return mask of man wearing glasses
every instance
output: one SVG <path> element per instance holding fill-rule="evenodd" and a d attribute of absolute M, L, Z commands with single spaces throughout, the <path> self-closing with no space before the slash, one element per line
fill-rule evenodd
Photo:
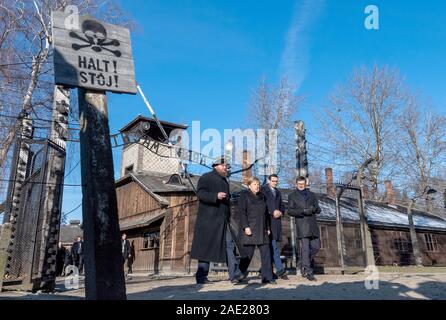
<path fill-rule="evenodd" d="M 276 268 L 276 274 L 275 274 L 278 278 L 287 279 L 287 272 L 284 268 L 280 256 L 280 247 L 278 242 L 281 242 L 282 234 L 282 223 L 281 219 L 285 210 L 281 194 L 277 187 L 279 181 L 277 174 L 271 174 L 268 178 L 268 183 L 261 188 L 261 192 L 262 192 L 266 199 L 267 208 L 270 215 L 271 221 L 271 256 L 274 264 Z"/>

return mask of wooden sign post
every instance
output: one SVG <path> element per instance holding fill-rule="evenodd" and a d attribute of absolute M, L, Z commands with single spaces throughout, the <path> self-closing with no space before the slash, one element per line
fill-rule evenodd
<path fill-rule="evenodd" d="M 109 129 L 106 91 L 121 93 L 136 94 L 137 90 L 134 75 L 134 69 L 129 30 L 124 28 L 102 22 L 88 16 L 78 17 L 79 25 L 74 27 L 68 23 L 69 17 L 61 12 L 53 12 L 53 31 L 55 80 L 56 84 L 79 88 L 79 105 L 81 132 L 80 132 L 83 205 L 84 245 L 86 299 L 126 299 L 126 294 L 117 207 L 117 201 L 114 183 L 114 171 Z"/>

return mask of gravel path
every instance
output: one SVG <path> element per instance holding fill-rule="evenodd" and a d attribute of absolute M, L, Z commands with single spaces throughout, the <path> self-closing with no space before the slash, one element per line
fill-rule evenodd
<path fill-rule="evenodd" d="M 373 299 L 384 299 L 388 300 L 411 299 L 446 300 L 446 274 L 406 274 L 380 273 L 378 289 L 373 289 L 372 282 L 368 281 L 368 288 L 366 287 L 364 275 L 317 275 L 318 282 L 310 282 L 300 277 L 293 275 L 287 280 L 279 280 L 277 284 L 262 285 L 257 277 L 248 277 L 248 283 L 234 285 L 220 276 L 210 276 L 211 284 L 203 285 L 195 285 L 193 277 L 179 277 L 161 278 L 135 277 L 127 279 L 127 295 L 129 300 L 231 300 L 257 300 L 270 299 L 291 300 L 296 299 L 303 300 L 332 299 L 337 300 L 352 299 L 356 300 Z M 64 278 L 58 281 L 57 292 L 53 294 L 34 294 L 19 292 L 0 292 L 0 300 L 7 299 L 30 299 L 34 300 L 49 299 L 80 299 L 84 298 L 83 281 L 81 277 L 79 290 L 67 289 Z"/>

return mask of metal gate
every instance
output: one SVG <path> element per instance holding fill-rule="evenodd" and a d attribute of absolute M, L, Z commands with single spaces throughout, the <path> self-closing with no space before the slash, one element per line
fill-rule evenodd
<path fill-rule="evenodd" d="M 26 143 L 30 146 L 26 176 L 20 187 L 21 195 L 19 200 L 8 199 L 8 201 L 19 201 L 17 217 L 13 222 L 13 230 L 10 243 L 7 252 L 7 258 L 4 272 L 3 287 L 10 286 L 23 290 L 53 289 L 56 275 L 55 257 L 57 252 L 57 245 L 59 236 L 60 218 L 63 178 L 63 166 L 56 179 L 50 180 L 50 175 L 55 173 L 50 171 L 54 161 L 65 161 L 65 151 L 61 148 L 48 140 L 38 141 L 27 139 Z M 10 189 L 13 189 L 15 181 L 11 181 Z M 57 181 L 51 184 L 47 181 Z"/>

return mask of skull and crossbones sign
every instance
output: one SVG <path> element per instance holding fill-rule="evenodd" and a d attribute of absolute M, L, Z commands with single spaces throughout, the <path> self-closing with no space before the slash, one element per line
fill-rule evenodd
<path fill-rule="evenodd" d="M 116 47 L 121 46 L 119 40 L 107 39 L 107 32 L 104 26 L 98 22 L 93 20 L 85 20 L 82 24 L 82 28 L 83 36 L 73 31 L 72 30 L 69 34 L 70 37 L 83 41 L 86 44 L 81 44 L 73 43 L 72 48 L 77 51 L 81 49 L 90 47 L 93 51 L 97 52 L 101 52 L 104 50 L 113 53 L 117 57 L 121 57 L 121 52 L 118 50 L 114 50 L 107 48 L 110 46 L 114 46 Z"/>

